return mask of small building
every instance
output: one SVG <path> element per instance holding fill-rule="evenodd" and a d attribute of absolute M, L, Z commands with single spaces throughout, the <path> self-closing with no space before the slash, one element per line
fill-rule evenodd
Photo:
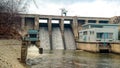
<path fill-rule="evenodd" d="M 111 52 L 120 53 L 120 49 L 118 48 L 120 48 L 119 37 L 118 39 L 119 33 L 118 35 L 119 31 L 119 27 L 120 25 L 118 24 L 101 24 L 90 23 L 82 25 L 82 29 L 83 30 L 79 31 L 79 38 L 78 42 L 77 49 L 79 49 L 87 51 L 96 52 L 103 52 L 101 53 L 106 52 L 104 53 L 108 52 Z"/>
<path fill-rule="evenodd" d="M 27 41 L 31 42 L 31 44 L 35 44 L 36 41 L 39 41 L 39 31 L 38 30 L 30 29 L 28 30 L 28 34 L 26 38 L 24 39 Z"/>
<path fill-rule="evenodd" d="M 117 42 L 118 40 L 119 27 L 120 25 L 116 24 L 101 24 L 90 23 L 82 25 L 82 29 L 83 30 L 79 31 L 79 41 L 82 42 Z"/>

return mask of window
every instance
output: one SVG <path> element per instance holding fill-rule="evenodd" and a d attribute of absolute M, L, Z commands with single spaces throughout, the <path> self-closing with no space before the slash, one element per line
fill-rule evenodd
<path fill-rule="evenodd" d="M 90 35 L 94 35 L 94 31 L 90 31 Z"/>
<path fill-rule="evenodd" d="M 97 38 L 101 38 L 100 39 L 103 37 L 103 33 L 97 33 Z"/>
<path fill-rule="evenodd" d="M 30 38 L 36 38 L 38 36 L 35 34 L 30 34 Z"/>
<path fill-rule="evenodd" d="M 91 25 L 91 28 L 103 28 L 103 26 L 99 25 Z"/>
<path fill-rule="evenodd" d="M 104 39 L 112 39 L 113 35 L 113 33 L 97 33 L 97 38 Z"/>
<path fill-rule="evenodd" d="M 108 33 L 104 33 L 103 36 L 104 39 L 108 39 Z"/>
<path fill-rule="evenodd" d="M 101 20 L 100 19 L 99 23 L 106 23 L 104 24 L 109 23 L 109 21 Z"/>
<path fill-rule="evenodd" d="M 109 39 L 112 39 L 113 37 L 113 33 L 109 33 L 108 36 Z"/>
<path fill-rule="evenodd" d="M 85 20 L 78 20 L 78 24 L 81 25 L 85 24 Z"/>
<path fill-rule="evenodd" d="M 96 20 L 88 20 L 88 23 L 96 23 Z"/>
<path fill-rule="evenodd" d="M 85 31 L 84 30 L 83 35 L 87 35 L 87 31 Z"/>

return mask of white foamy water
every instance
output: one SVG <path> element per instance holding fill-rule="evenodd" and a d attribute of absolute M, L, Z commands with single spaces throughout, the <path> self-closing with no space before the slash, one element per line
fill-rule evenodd
<path fill-rule="evenodd" d="M 58 27 L 53 27 L 52 32 L 52 39 L 53 49 L 64 49 L 63 44 L 62 36 L 60 30 L 60 28 Z"/>
<path fill-rule="evenodd" d="M 28 48 L 27 58 L 35 58 L 39 56 L 40 56 L 39 51 L 39 49 L 34 45 L 30 46 Z"/>
<path fill-rule="evenodd" d="M 67 27 L 65 28 L 64 29 L 64 35 L 65 39 L 66 49 L 76 49 L 74 37 L 71 29 Z"/>
<path fill-rule="evenodd" d="M 41 59 L 42 58 L 47 55 L 50 55 L 48 54 L 39 54 L 39 49 L 34 45 L 30 46 L 29 46 L 27 51 L 27 55 L 26 64 L 31 65 L 35 65 L 39 63 L 40 63 Z"/>
<path fill-rule="evenodd" d="M 49 37 L 48 28 L 46 27 L 40 27 L 40 33 L 39 31 L 40 37 L 40 47 L 44 49 L 48 49 L 46 50 L 50 49 L 50 44 Z"/>

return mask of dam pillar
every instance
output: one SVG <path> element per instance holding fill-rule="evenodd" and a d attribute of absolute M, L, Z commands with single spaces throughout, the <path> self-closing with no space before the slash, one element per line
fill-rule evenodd
<path fill-rule="evenodd" d="M 78 38 L 78 27 L 77 16 L 75 16 L 73 20 L 73 27 L 74 37 L 76 41 Z"/>
<path fill-rule="evenodd" d="M 50 46 L 51 51 L 53 49 L 52 44 L 52 19 L 50 18 L 48 18 L 48 28 L 49 34 Z"/>
<path fill-rule="evenodd" d="M 96 20 L 96 23 L 99 24 L 99 20 Z"/>
<path fill-rule="evenodd" d="M 60 21 L 60 26 L 62 38 L 63 42 L 64 48 L 66 51 L 66 47 L 64 34 L 64 21 L 63 17 Z"/>
<path fill-rule="evenodd" d="M 21 61 L 22 63 L 26 63 L 27 53 L 27 46 L 29 45 L 28 41 L 22 40 L 21 53 Z"/>
<path fill-rule="evenodd" d="M 38 30 L 39 28 L 39 16 L 35 16 L 35 18 L 34 29 Z"/>
<path fill-rule="evenodd" d="M 85 21 L 85 24 L 89 23 L 88 22 L 87 18 Z"/>

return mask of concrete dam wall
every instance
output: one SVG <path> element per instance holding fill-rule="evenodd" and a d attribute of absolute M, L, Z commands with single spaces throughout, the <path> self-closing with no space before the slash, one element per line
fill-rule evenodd
<path fill-rule="evenodd" d="M 53 50 L 60 49 L 76 49 L 75 44 L 74 36 L 71 28 L 70 25 L 64 26 L 64 38 L 62 38 L 61 30 L 59 26 L 59 24 L 52 24 L 52 42 L 51 43 L 50 42 L 49 31 L 48 30 L 47 23 L 42 24 L 44 23 L 42 23 L 39 27 L 40 27 L 39 30 L 40 33 L 39 34 L 41 43 L 40 44 L 41 48 L 43 48 L 45 50 L 50 50 L 52 46 L 52 48 Z M 65 40 L 65 45 L 64 43 Z M 52 44 L 52 45 L 50 44 L 53 43 Z"/>
<path fill-rule="evenodd" d="M 74 37 L 72 30 L 69 24 L 66 24 L 64 28 L 64 32 L 65 40 L 66 49 L 76 49 Z"/>
<path fill-rule="evenodd" d="M 86 17 L 70 16 L 63 16 L 47 15 L 42 15 L 28 14 L 24 14 L 20 16 L 22 17 L 21 21 L 22 22 L 21 24 L 21 30 L 27 33 L 26 31 L 30 29 L 35 29 L 40 31 L 39 35 L 40 37 L 40 44 L 41 48 L 46 49 L 54 50 L 57 49 L 83 49 L 81 50 L 89 49 L 91 52 L 91 49 L 93 49 L 92 45 L 89 47 L 90 46 L 85 43 L 86 45 L 85 47 L 82 42 L 82 44 L 78 43 L 80 42 L 79 39 L 79 32 L 81 29 L 81 25 L 83 24 L 92 23 L 96 23 L 98 24 L 102 22 L 100 21 L 106 21 L 106 23 L 114 23 L 112 22 L 111 22 L 111 18 L 97 17 Z M 112 46 L 111 50 L 118 53 L 118 52 L 120 48 L 116 45 L 112 45 L 111 48 Z M 53 25 L 53 21 L 56 21 L 57 19 L 57 25 L 55 26 Z M 66 26 L 65 21 L 69 21 L 69 26 L 71 27 Z M 43 23 L 39 21 L 45 20 L 46 22 L 47 23 L 43 25 Z M 25 34 L 21 33 L 22 36 L 25 36 L 23 35 Z M 83 47 L 81 48 L 78 47 Z M 95 48 L 97 48 L 96 46 Z"/>
<path fill-rule="evenodd" d="M 39 31 L 40 37 L 41 44 L 40 42 L 40 44 L 41 48 L 48 49 L 50 49 L 50 43 L 49 39 L 48 28 L 46 27 L 40 27 L 40 33 Z"/>
<path fill-rule="evenodd" d="M 52 41 L 53 49 L 64 49 L 64 47 L 62 37 L 59 26 L 53 26 L 52 29 Z"/>

